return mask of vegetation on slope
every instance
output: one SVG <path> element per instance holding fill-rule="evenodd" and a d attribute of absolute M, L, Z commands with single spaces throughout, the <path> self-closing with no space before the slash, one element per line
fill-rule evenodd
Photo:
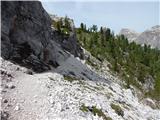
<path fill-rule="evenodd" d="M 113 103 L 111 105 L 112 109 L 114 109 L 117 114 L 123 117 L 124 116 L 124 112 L 119 105 L 117 105 Z"/>
<path fill-rule="evenodd" d="M 77 78 L 70 76 L 65 75 L 64 78 L 64 80 L 71 82 L 78 80 L 77 79 Z"/>
<path fill-rule="evenodd" d="M 59 20 L 52 20 L 52 26 L 61 34 L 67 37 L 67 35 L 68 37 L 71 30 L 70 22 L 68 17 L 66 15 L 65 18 L 59 18 Z"/>
<path fill-rule="evenodd" d="M 102 110 L 97 108 L 95 107 L 97 106 L 91 106 L 93 107 L 86 106 L 83 104 L 80 108 L 81 111 L 85 112 L 89 112 L 90 111 L 94 116 L 98 115 L 98 116 L 103 118 L 103 120 L 112 120 L 112 118 L 106 116 Z"/>
<path fill-rule="evenodd" d="M 127 39 L 122 35 L 114 35 L 114 31 L 113 33 L 109 28 L 105 28 L 101 27 L 99 31 L 97 25 L 94 25 L 88 29 L 85 24 L 81 23 L 80 28 L 76 29 L 77 36 L 80 43 L 83 47 L 91 53 L 91 54 L 102 62 L 106 59 L 107 60 L 111 63 L 110 69 L 112 70 L 126 81 L 127 85 L 125 86 L 128 88 L 132 85 L 143 91 L 143 87 L 147 79 L 154 79 L 155 83 L 154 89 L 149 90 L 149 92 L 144 91 L 146 95 L 154 98 L 158 100 L 160 100 L 160 51 L 157 49 L 152 49 L 151 46 L 147 45 L 142 46 L 133 42 L 129 43 Z M 71 29 L 70 26 L 69 18 L 66 16 L 63 20 L 62 18 L 58 21 L 53 21 L 52 25 L 55 27 L 58 32 L 66 36 L 68 36 Z M 88 64 L 90 60 L 88 58 Z"/>
<path fill-rule="evenodd" d="M 95 25 L 87 29 L 85 24 L 81 23 L 80 28 L 77 28 L 77 33 L 78 39 L 82 46 L 89 51 L 92 55 L 98 59 L 103 62 L 103 60 L 107 60 L 113 65 L 109 68 L 118 74 L 120 76 L 126 81 L 127 85 L 126 87 L 129 88 L 131 84 L 142 90 L 144 84 L 147 79 L 151 78 L 155 80 L 155 85 L 154 90 L 151 90 L 145 94 L 153 97 L 158 100 L 160 99 L 160 51 L 157 49 L 152 49 L 151 46 L 147 45 L 142 46 L 137 44 L 134 42 L 129 43 L 127 39 L 122 35 L 114 35 L 114 34 L 109 28 L 105 28 L 101 27 L 99 31 L 98 29 L 99 28 Z"/>

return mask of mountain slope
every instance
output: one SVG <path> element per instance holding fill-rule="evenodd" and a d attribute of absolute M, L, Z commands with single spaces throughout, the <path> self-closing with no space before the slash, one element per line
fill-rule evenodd
<path fill-rule="evenodd" d="M 111 64 L 108 64 L 108 65 L 111 71 L 112 71 L 118 76 L 122 78 L 127 84 L 126 88 L 130 88 L 131 84 L 144 93 L 144 97 L 148 96 L 158 100 L 160 99 L 160 93 L 159 95 L 160 87 L 160 82 L 159 84 L 160 78 L 160 51 L 157 49 L 153 49 L 149 46 L 146 45 L 142 46 L 133 42 L 129 42 L 127 38 L 124 37 L 124 35 L 114 35 L 109 28 L 105 28 L 101 27 L 100 30 L 95 29 L 96 24 L 88 28 L 84 28 L 85 24 L 83 23 L 82 23 L 80 28 L 77 28 L 77 33 L 78 39 L 82 46 L 87 50 L 95 57 L 102 62 L 106 60 Z M 89 64 L 90 63 L 93 67 L 97 65 L 94 65 L 94 61 L 90 62 L 90 57 L 85 58 Z M 101 65 L 101 63 L 98 64 Z"/>
<path fill-rule="evenodd" d="M 126 38 L 127 37 L 130 42 L 135 41 L 136 43 L 143 44 L 151 45 L 151 47 L 156 48 L 160 48 L 160 27 L 158 24 L 157 26 L 153 26 L 152 28 L 145 31 L 141 33 L 137 33 L 132 30 L 128 29 L 122 29 L 119 34 L 123 34 Z"/>
<path fill-rule="evenodd" d="M 15 2 L 11 1 L 7 2 L 2 1 L 2 7 L 2 48 L 1 69 L 0 67 L 2 81 L 1 86 L 1 99 L 2 103 L 1 112 L 1 119 L 4 120 L 113 120 L 143 120 L 150 119 L 155 120 L 160 119 L 159 110 L 156 105 L 156 101 L 149 99 L 150 98 L 139 100 L 139 96 L 141 95 L 137 89 L 132 86 L 128 89 L 123 86 L 127 85 L 117 75 L 112 73 L 109 68 L 110 64 L 108 61 L 101 61 L 95 58 L 88 52 L 84 49 L 82 49 L 77 40 L 76 33 L 73 22 L 73 20 L 71 26 L 62 23 L 69 22 L 71 21 L 67 18 L 61 21 L 63 26 L 56 28 L 52 23 L 54 18 L 51 19 L 47 12 L 43 8 L 40 2 L 35 1 L 33 2 Z M 80 59 L 84 56 L 84 60 Z M 58 26 L 59 22 L 55 25 Z"/>
<path fill-rule="evenodd" d="M 145 105 L 138 100 L 137 95 L 133 89 L 125 89 L 121 86 L 114 82 L 117 78 L 109 74 L 105 74 L 108 81 L 95 80 L 94 81 L 85 79 L 78 79 L 73 77 L 72 81 L 62 75 L 52 71 L 47 73 L 35 74 L 31 75 L 27 73 L 27 69 L 14 64 L 9 62 L 2 59 L 2 65 L 1 72 L 4 71 L 12 76 L 11 81 L 6 82 L 6 79 L 9 79 L 6 74 L 2 74 L 2 85 L 3 91 L 7 91 L 3 95 L 2 101 L 8 100 L 6 101 L 8 102 L 2 103 L 2 108 L 3 110 L 2 115 L 8 114 L 8 120 L 36 120 L 34 119 L 43 120 L 63 119 L 70 120 L 89 120 L 91 119 L 96 120 L 100 120 L 104 119 L 104 115 L 115 120 L 142 120 L 149 119 L 156 120 L 160 118 L 159 114 L 160 110 L 154 110 L 150 107 Z M 103 116 L 94 115 L 92 112 L 92 107 L 95 106 L 97 110 L 102 110 Z M 111 104 L 115 104 L 119 106 L 122 110 L 121 114 L 117 113 L 111 106 Z M 74 62 L 72 62 L 72 70 L 76 73 L 82 66 L 77 66 Z M 78 60 L 71 56 L 70 61 L 76 61 L 77 62 L 75 63 L 83 64 L 82 62 Z M 154 105 L 154 101 L 148 100 L 148 104 Z M 86 111 L 82 110 L 82 105 L 86 106 Z M 67 60 L 62 66 L 68 66 Z M 90 78 L 95 79 L 95 75 L 91 75 Z M 14 88 L 10 88 L 11 85 L 16 87 Z M 63 70 L 62 73 L 67 70 Z"/>

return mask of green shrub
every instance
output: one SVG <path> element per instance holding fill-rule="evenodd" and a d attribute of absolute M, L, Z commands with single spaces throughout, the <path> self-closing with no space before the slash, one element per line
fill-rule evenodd
<path fill-rule="evenodd" d="M 69 36 L 70 31 L 68 31 L 70 30 L 66 28 L 62 28 L 61 31 L 63 34 Z"/>
<path fill-rule="evenodd" d="M 95 68 L 96 69 L 100 68 L 97 66 L 99 65 L 94 64 L 92 61 L 88 60 L 86 60 L 86 64 L 87 64 Z"/>
<path fill-rule="evenodd" d="M 124 112 L 119 105 L 113 104 L 112 102 L 111 106 L 113 110 L 114 109 L 117 114 L 123 117 L 124 116 Z"/>
<path fill-rule="evenodd" d="M 74 82 L 72 81 L 78 80 L 74 77 L 68 76 L 64 76 L 64 80 L 66 80 L 70 82 Z"/>
<path fill-rule="evenodd" d="M 106 117 L 106 116 L 101 109 L 96 108 L 96 106 L 92 106 L 92 112 L 95 116 L 97 113 L 98 116 L 103 118 L 105 120 L 113 120 L 109 117 Z"/>
<path fill-rule="evenodd" d="M 87 107 L 83 104 L 80 108 L 80 110 L 84 112 L 88 112 L 88 107 Z"/>
<path fill-rule="evenodd" d="M 66 37 L 69 37 L 70 31 L 71 31 L 69 19 L 68 19 L 66 16 L 64 20 L 62 19 L 61 19 L 58 21 L 54 21 L 53 19 L 52 24 L 52 25 L 58 32 Z M 65 23 L 66 24 L 63 24 L 63 20 Z"/>
<path fill-rule="evenodd" d="M 92 112 L 94 116 L 97 115 L 100 117 L 101 117 L 105 120 L 112 120 L 112 118 L 106 116 L 101 109 L 96 108 L 96 106 L 89 107 L 84 105 L 84 103 L 80 108 L 81 111 L 85 112 L 89 112 L 90 110 L 91 114 Z"/>

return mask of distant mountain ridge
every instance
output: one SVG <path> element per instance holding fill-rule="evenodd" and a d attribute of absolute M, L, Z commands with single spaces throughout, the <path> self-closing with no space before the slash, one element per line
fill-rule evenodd
<path fill-rule="evenodd" d="M 160 49 L 160 25 L 155 25 L 157 26 L 154 26 L 149 29 L 148 29 L 141 33 L 138 33 L 132 30 L 126 28 L 122 29 L 121 30 L 119 34 L 123 34 L 124 36 L 128 38 L 129 42 L 135 41 L 136 43 L 144 45 L 143 44 L 151 45 L 152 48 L 156 48 Z"/>

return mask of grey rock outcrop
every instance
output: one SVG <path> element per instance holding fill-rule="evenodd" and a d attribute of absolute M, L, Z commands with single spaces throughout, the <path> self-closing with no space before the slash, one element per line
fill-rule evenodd
<path fill-rule="evenodd" d="M 80 57 L 82 60 L 84 57 L 83 52 L 82 48 L 81 48 L 79 43 L 77 42 L 78 40 L 76 36 L 76 32 L 75 27 L 73 20 L 67 17 L 69 24 L 70 27 L 69 34 L 67 37 L 63 35 L 59 35 L 55 29 L 52 26 L 52 29 L 54 29 L 54 33 L 53 31 L 54 36 L 53 38 L 56 42 L 60 44 L 63 49 L 68 51 L 76 57 Z M 54 21 L 59 21 L 61 19 L 64 25 L 65 18 L 63 17 L 59 17 L 55 15 L 50 15 L 50 16 L 53 22 Z"/>
<path fill-rule="evenodd" d="M 128 38 L 129 42 L 135 41 L 136 43 L 144 45 L 143 44 L 151 45 L 152 48 L 156 48 L 160 49 L 160 26 L 158 25 L 155 26 L 152 27 L 152 28 L 145 31 L 141 33 L 138 33 L 132 30 L 128 29 L 122 29 L 119 34 L 123 34 L 124 36 Z"/>
<path fill-rule="evenodd" d="M 51 28 L 51 19 L 47 12 L 44 9 L 39 1 L 2 1 L 1 4 L 2 9 L 1 22 L 1 50 L 2 56 L 5 60 L 6 59 L 14 61 L 14 62 L 32 69 L 37 72 L 41 72 L 47 70 L 48 70 L 52 67 L 57 67 L 60 63 L 61 61 L 66 59 L 69 55 L 66 51 L 70 52 L 72 54 L 77 57 L 81 57 L 83 53 L 76 39 L 76 36 L 74 32 L 69 37 L 67 40 L 69 42 L 62 44 L 65 40 L 61 34 L 57 34 L 55 30 Z M 57 41 L 61 41 L 62 42 L 57 42 Z"/>
<path fill-rule="evenodd" d="M 145 82 L 143 88 L 146 92 L 148 92 L 152 90 L 154 90 L 155 83 L 153 78 L 150 76 L 148 76 L 145 80 Z"/>

